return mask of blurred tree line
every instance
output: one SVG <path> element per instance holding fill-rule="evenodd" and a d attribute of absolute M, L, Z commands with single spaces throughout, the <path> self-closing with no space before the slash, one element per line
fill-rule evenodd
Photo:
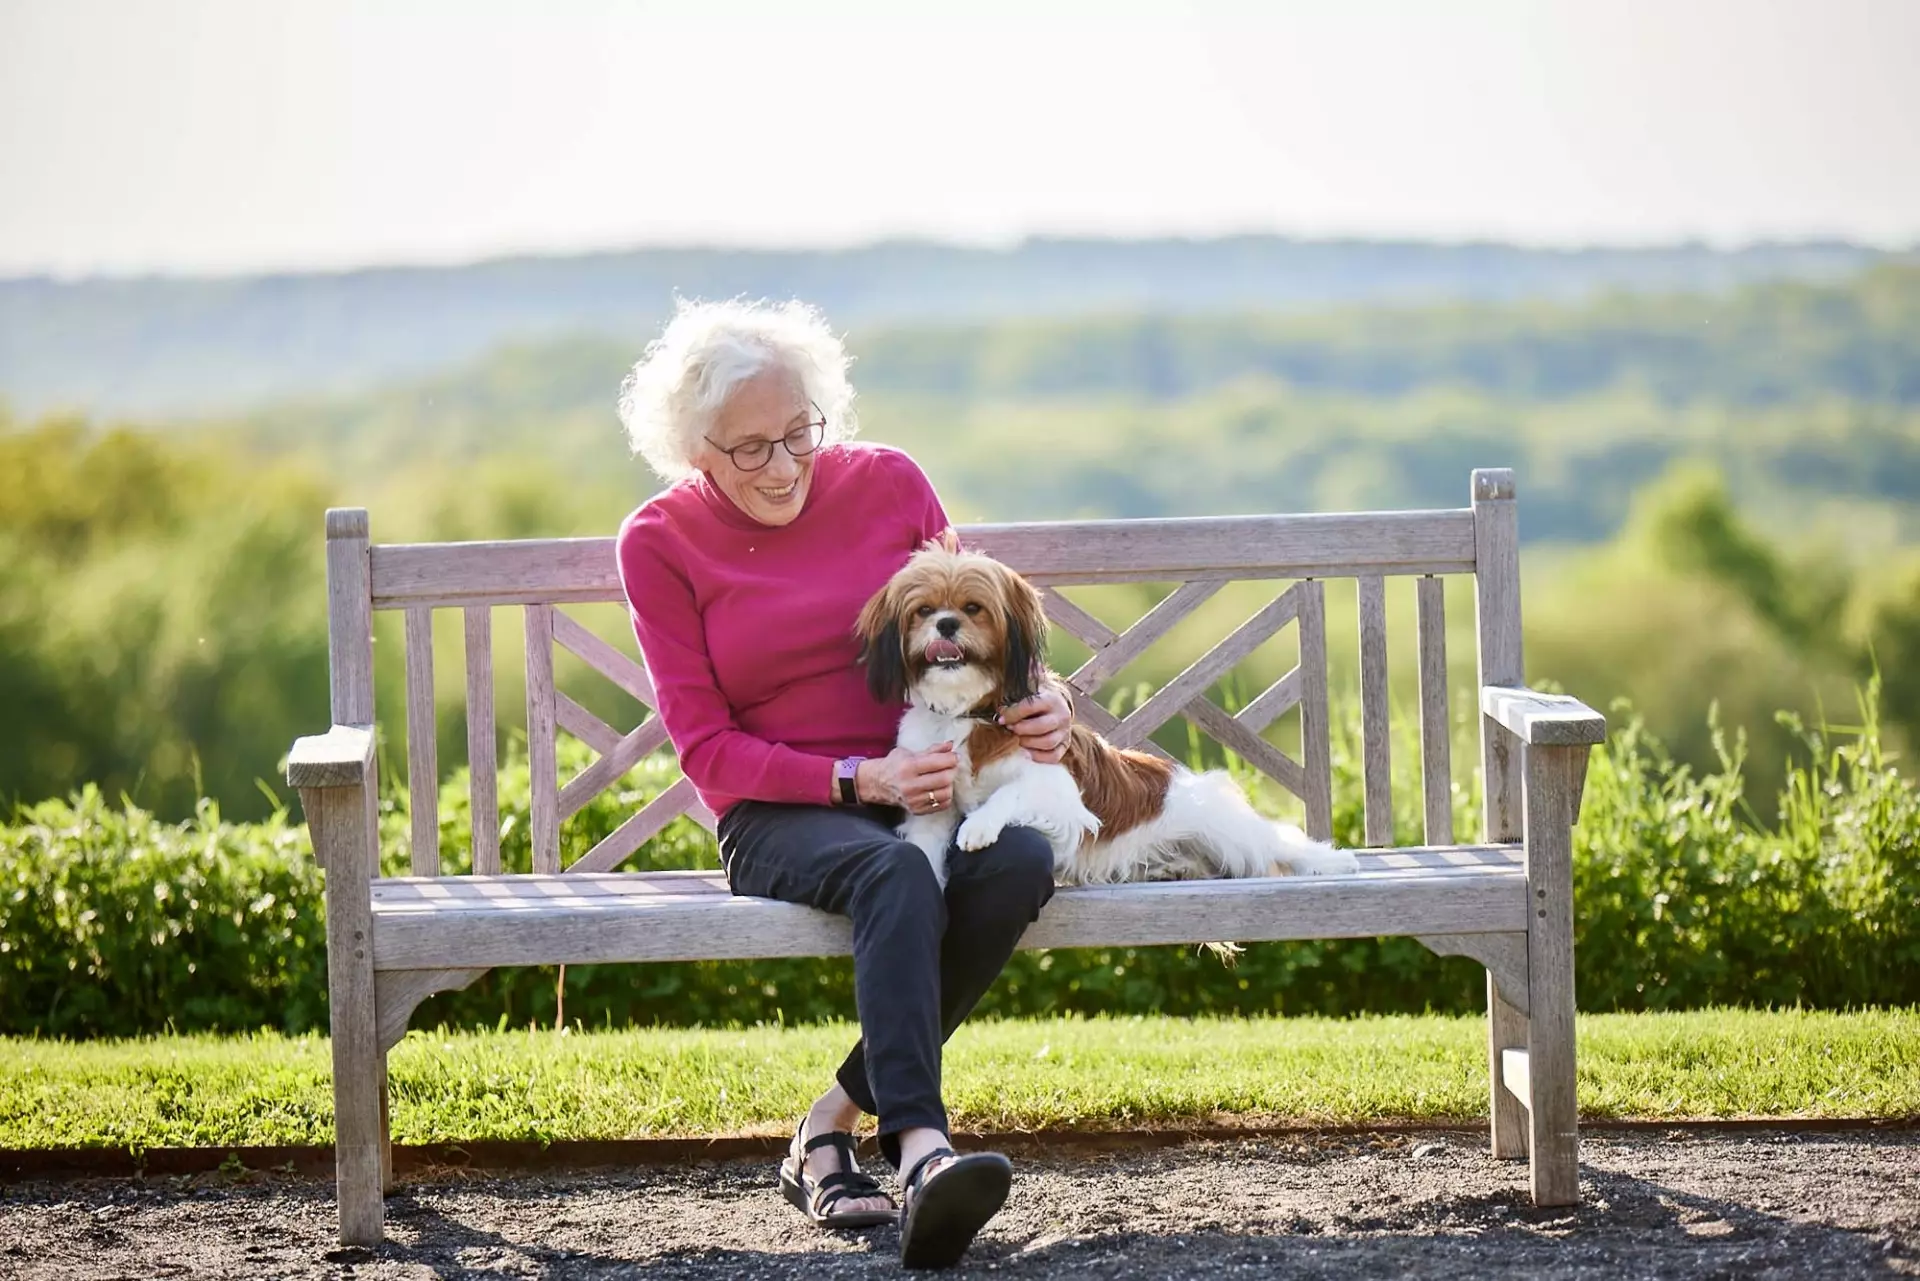
<path fill-rule="evenodd" d="M 1710 401 L 1753 408 L 1841 399 L 1887 405 L 1920 405 L 1920 264 L 1895 261 L 1838 284 L 1768 281 L 1724 295 L 1615 294 L 1584 302 L 1484 302 L 1342 308 L 1302 314 L 1137 315 L 879 331 L 860 343 L 860 380 L 868 390 L 1002 399 L 1100 394 L 1155 401 L 1180 399 L 1259 375 L 1305 390 L 1391 398 L 1431 385 L 1470 388 L 1501 400 L 1558 400 L 1635 387 L 1667 406 Z"/>
<path fill-rule="evenodd" d="M 91 781 L 173 817 L 210 795 L 236 818 L 268 813 L 278 762 L 294 736 L 322 728 L 328 701 L 321 512 L 344 497 L 339 481 L 308 465 L 175 437 L 54 421 L 0 432 L 0 700 L 9 732 L 0 738 L 0 797 L 31 802 Z M 1529 671 L 1601 705 L 1628 696 L 1683 760 L 1710 762 L 1707 705 L 1753 734 L 1753 776 L 1772 788 L 1791 735 L 1771 722 L 1775 708 L 1846 707 L 1853 685 L 1878 669 L 1893 741 L 1920 741 L 1920 548 L 1892 549 L 1867 561 L 1765 534 L 1741 514 L 1718 472 L 1682 465 L 1645 490 L 1619 538 L 1575 552 L 1543 548 L 1526 558 Z M 611 531 L 633 495 L 585 488 L 531 461 L 504 455 L 467 469 L 399 471 L 366 500 L 379 541 L 529 536 Z M 1190 639 L 1177 633 L 1126 676 L 1163 681 L 1235 621 L 1245 600 L 1227 593 Z M 441 760 L 463 759 L 457 627 L 443 627 Z M 398 742 L 402 682 L 396 617 L 382 614 L 376 654 L 381 710 Z M 503 734 L 514 725 L 518 634 L 505 614 L 497 625 Z M 1457 697 L 1471 688 L 1471 598 L 1456 591 L 1450 613 Z M 636 710 L 608 705 L 619 694 L 565 666 L 562 681 L 599 714 L 630 723 Z M 1102 612 L 1121 625 L 1150 605 L 1156 588 L 1104 589 Z M 1351 634 L 1337 587 L 1331 625 L 1336 666 L 1348 664 Z M 589 621 L 630 648 L 619 608 L 603 607 Z M 1394 658 L 1396 682 L 1412 677 L 1405 655 Z M 1396 615 L 1396 656 L 1412 632 Z M 993 502 L 989 491 L 964 502 L 977 510 Z"/>
<path fill-rule="evenodd" d="M 1799 536 L 1811 525 L 1855 541 L 1920 540 L 1920 263 L 1891 263 L 1839 284 L 1757 284 L 1722 296 L 1621 296 L 1574 304 L 1522 303 L 1355 309 L 1306 315 L 1123 316 L 930 328 L 856 328 L 849 333 L 864 435 L 911 449 L 957 508 L 984 519 L 1029 519 L 1461 505 L 1467 472 L 1493 461 L 1519 469 L 1524 483 L 1523 535 L 1531 541 L 1597 542 L 1622 527 L 1635 494 L 1679 458 L 1711 460 L 1743 507 Z M 646 337 L 627 343 L 582 338 L 506 349 L 476 364 L 350 396 L 271 406 L 223 423 L 218 434 L 276 454 L 301 453 L 356 484 L 409 465 L 458 466 L 503 453 L 536 454 L 561 474 L 588 485 L 623 476 L 636 500 L 649 481 L 627 455 L 611 411 L 614 388 Z"/>
<path fill-rule="evenodd" d="M 324 725 L 329 701 L 322 531 L 323 509 L 341 500 L 340 481 L 308 464 L 159 433 L 95 429 L 65 418 L 14 428 L 0 416 L 0 715 L 0 798 L 20 802 L 61 794 L 88 780 L 174 816 L 190 812 L 200 796 L 214 797 L 238 816 L 268 813 L 280 761 L 295 736 Z M 404 518 L 376 524 L 386 540 L 526 536 L 550 530 L 556 513 L 570 510 L 568 488 L 529 462 L 502 459 L 455 474 L 397 476 L 389 493 L 408 497 L 375 508 Z M 382 654 L 383 689 L 400 689 L 394 654 Z M 615 521 L 620 513 L 609 501 L 601 519 Z"/>
<path fill-rule="evenodd" d="M 1750 775 L 1771 790 L 1794 740 L 1773 712 L 1850 706 L 1854 684 L 1878 667 L 1891 742 L 1920 742 L 1920 266 L 1890 264 L 1838 285 L 1760 284 L 1729 295 L 1269 316 L 1118 319 L 852 334 L 865 435 L 911 449 L 961 521 L 1464 505 L 1471 467 L 1513 465 L 1520 476 L 1529 674 L 1562 684 L 1598 707 L 1629 696 L 1682 761 L 1711 765 L 1707 705 L 1752 735 Z M 608 534 L 653 482 L 626 454 L 609 403 L 631 349 L 573 342 L 504 351 L 480 366 L 351 398 L 275 407 L 242 418 L 133 430 L 57 417 L 0 425 L 0 720 L 0 798 L 33 802 L 90 780 L 172 817 L 212 795 L 236 818 L 267 813 L 277 762 L 295 734 L 317 728 L 327 706 L 320 512 L 331 503 L 370 507 L 376 541 Z M 442 761 L 463 759 L 456 644 L 443 658 Z M 376 652 L 383 714 L 400 715 L 397 620 L 383 618 Z M 1454 596 L 1455 668 L 1471 673 L 1471 598 Z M 1174 636 L 1128 677 L 1162 679 L 1188 658 Z M 587 682 L 574 695 L 613 720 L 633 719 Z M 1151 604 L 1151 587 L 1110 603 L 1120 624 Z M 503 682 L 512 683 L 517 635 L 498 622 Z M 1336 664 L 1351 642 L 1335 591 Z M 593 618 L 612 637 L 625 632 L 617 608 Z M 502 684 L 503 733 L 519 697 Z"/>

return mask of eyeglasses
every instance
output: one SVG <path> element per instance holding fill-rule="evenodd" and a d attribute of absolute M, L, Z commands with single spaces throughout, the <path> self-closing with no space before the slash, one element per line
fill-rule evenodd
<path fill-rule="evenodd" d="M 736 469 L 744 473 L 751 473 L 764 468 L 770 463 L 776 445 L 783 446 L 792 458 L 798 459 L 809 456 L 819 448 L 824 438 L 826 419 L 816 403 L 809 402 L 817 417 L 791 429 L 779 441 L 756 439 L 731 448 L 724 447 L 706 436 L 707 443 L 720 452 L 726 454 Z"/>

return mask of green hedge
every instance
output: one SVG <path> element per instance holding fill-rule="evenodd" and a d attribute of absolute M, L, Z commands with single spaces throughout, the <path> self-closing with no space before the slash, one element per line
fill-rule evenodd
<path fill-rule="evenodd" d="M 0 829 L 0 1032 L 72 1036 L 117 1035 L 164 1030 L 324 1027 L 327 1018 L 322 878 L 313 864 L 304 827 L 282 813 L 260 824 L 225 824 L 210 801 L 188 822 L 169 825 L 128 803 L 115 807 L 91 786 L 69 800 L 52 800 L 22 810 L 11 828 Z"/>
<path fill-rule="evenodd" d="M 1594 755 L 1575 847 L 1578 1002 L 1586 1010 L 1674 1009 L 1719 1005 L 1920 1005 L 1920 793 L 1883 753 L 1870 689 L 1857 728 L 1798 731 L 1806 749 L 1768 821 L 1745 806 L 1739 741 L 1723 742 L 1721 769 L 1701 777 L 1674 763 L 1631 716 Z M 196 1029 L 301 1031 L 326 1025 L 320 874 L 313 868 L 303 826 L 283 812 L 260 824 L 224 823 L 211 803 L 177 826 L 92 791 L 23 808 L 0 834 L 0 1033 L 85 1037 Z M 1408 939 L 1251 945 L 1232 967 L 1187 947 L 1021 952 L 982 1005 L 983 1014 L 1472 1011 L 1483 1001 L 1483 978 L 1471 961 L 1437 959 Z M 800 1022 L 854 1015 L 849 966 L 843 959 L 570 968 L 564 976 L 565 1019 L 593 1025 Z M 553 970 L 494 970 L 467 991 L 436 996 L 414 1021 L 465 1026 L 553 1022 L 560 990 Z M 646 764 L 565 826 L 563 859 L 576 857 L 674 777 L 667 765 Z M 502 857 L 508 869 L 527 867 L 527 769 L 518 759 L 501 773 Z M 711 837 L 683 819 L 650 844 L 630 867 L 714 867 Z M 1350 734 L 1335 737 L 1336 838 L 1359 843 L 1357 747 Z M 452 865 L 469 845 L 465 777 L 451 779 L 441 797 L 442 843 Z M 389 872 L 405 870 L 408 815 L 397 795 L 382 802 L 383 850 Z M 1399 841 L 1418 841 L 1417 796 L 1402 795 L 1396 824 Z M 1457 831 L 1474 832 L 1477 795 L 1457 794 Z"/>

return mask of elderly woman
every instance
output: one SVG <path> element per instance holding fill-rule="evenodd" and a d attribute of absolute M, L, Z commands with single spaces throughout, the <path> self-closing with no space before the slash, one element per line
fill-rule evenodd
<path fill-rule="evenodd" d="M 949 743 L 919 754 L 892 747 L 902 708 L 875 703 L 856 664 L 855 619 L 864 604 L 918 547 L 949 527 L 931 484 L 904 452 L 857 442 L 844 347 L 809 306 L 684 303 L 623 385 L 619 408 L 633 447 L 670 486 L 628 517 L 618 536 L 618 568 L 666 728 L 701 799 L 718 817 L 719 855 L 734 892 L 795 902 L 850 917 L 860 1039 L 798 1127 L 779 1179 L 785 1196 L 817 1225 L 845 1228 L 900 1221 L 902 1258 L 910 1267 L 953 1264 L 1009 1192 L 1010 1164 L 998 1153 L 954 1154 L 941 1092 L 942 1045 L 984 994 L 1053 890 L 1049 843 L 1033 830 L 1010 827 L 991 848 L 953 854 L 944 891 L 922 852 L 895 835 L 904 815 L 948 807 L 957 759 Z M 1005 709 L 1001 718 L 1037 760 L 1058 761 L 1064 753 L 1071 707 L 1055 682 L 1034 699 Z M 852 1133 L 862 1113 L 877 1116 L 880 1152 L 903 1177 L 900 1208 L 855 1162 Z"/>

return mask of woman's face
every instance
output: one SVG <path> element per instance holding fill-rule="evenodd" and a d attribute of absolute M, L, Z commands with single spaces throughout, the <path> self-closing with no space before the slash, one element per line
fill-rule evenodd
<path fill-rule="evenodd" d="M 816 456 L 811 452 L 797 459 L 780 441 L 798 429 L 801 434 L 815 416 L 798 379 L 785 370 L 767 369 L 739 385 L 721 409 L 693 461 L 742 512 L 764 525 L 781 526 L 793 521 L 803 509 Z M 746 470 L 724 451 L 758 443 L 773 443 L 771 458 L 755 470 Z M 742 463 L 753 463 L 750 449 L 737 454 Z"/>

